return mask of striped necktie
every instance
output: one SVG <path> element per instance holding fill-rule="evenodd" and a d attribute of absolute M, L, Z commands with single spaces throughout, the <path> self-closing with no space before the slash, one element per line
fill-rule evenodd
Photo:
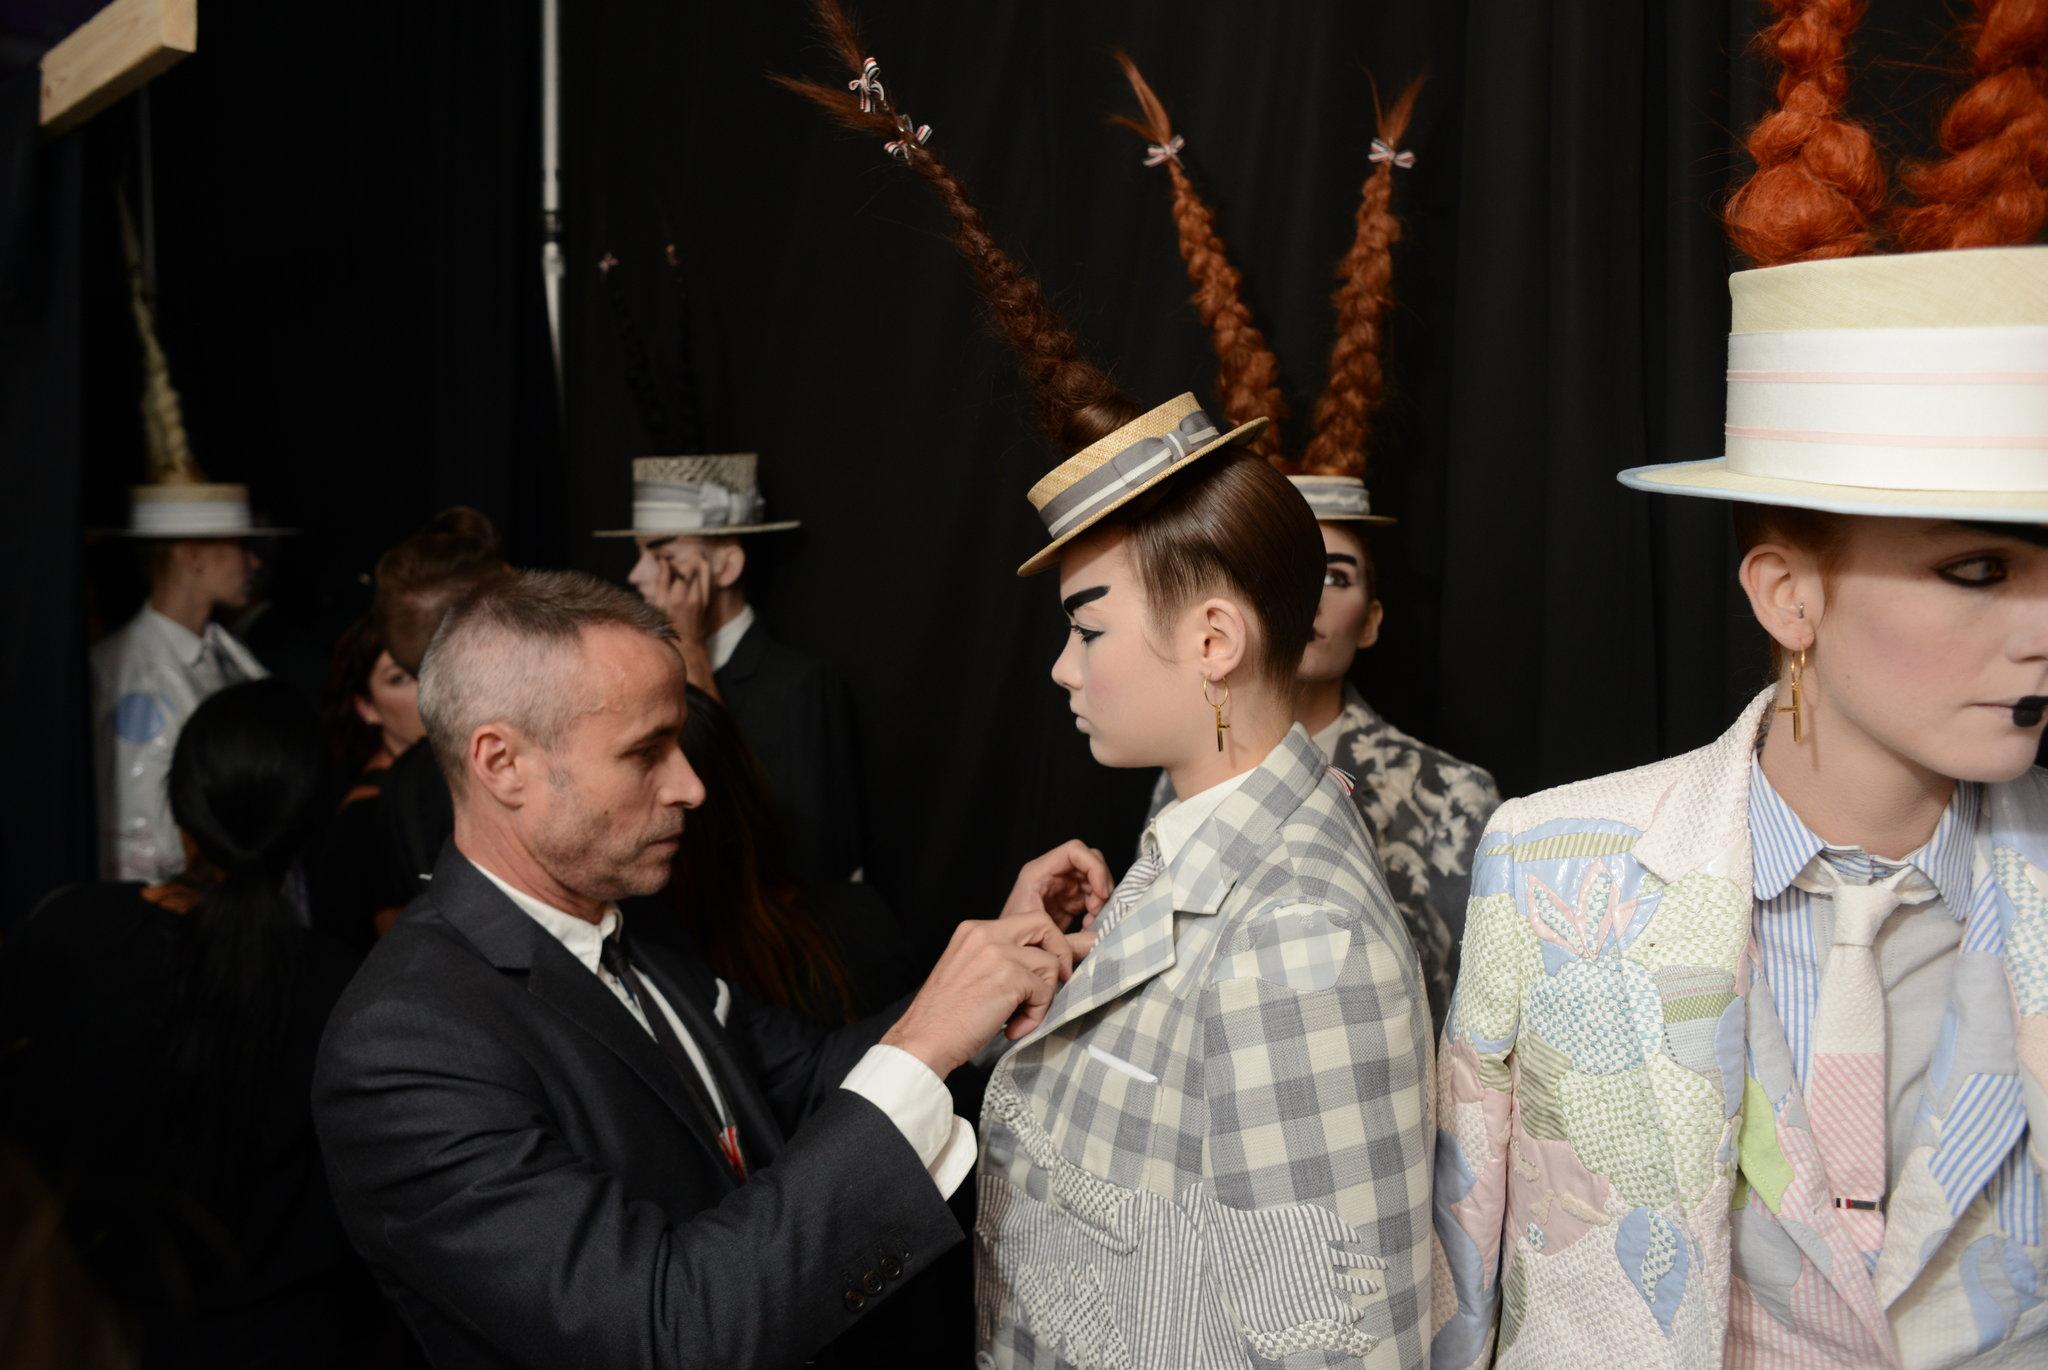
<path fill-rule="evenodd" d="M 1098 936 L 1105 935 L 1134 907 L 1162 872 L 1164 865 L 1156 835 L 1149 825 L 1142 836 L 1139 858 L 1130 866 L 1112 894 L 1107 915 L 1098 921 Z"/>
<path fill-rule="evenodd" d="M 1886 1013 L 1874 939 L 1888 916 L 1903 903 L 1921 902 L 1900 886 L 1917 873 L 1904 866 L 1883 879 L 1869 884 L 1851 884 L 1838 879 L 1827 891 L 1833 910 L 1833 941 L 1822 971 L 1805 1093 L 1811 1131 L 1841 1223 L 1868 1261 L 1883 1248 L 1888 1157 L 1887 1138 Z"/>

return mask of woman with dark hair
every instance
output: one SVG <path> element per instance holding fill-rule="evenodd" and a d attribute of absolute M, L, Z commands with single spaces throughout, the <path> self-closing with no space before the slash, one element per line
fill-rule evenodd
<path fill-rule="evenodd" d="M 0 951 L 0 1124 L 29 1150 L 65 1197 L 78 1254 L 130 1320 L 146 1366 L 345 1365 L 385 1348 L 371 1344 L 389 1323 L 331 1214 L 307 1102 L 319 1033 L 352 968 L 351 958 L 306 926 L 286 889 L 320 810 L 321 740 L 316 715 L 288 685 L 266 680 L 233 686 L 202 702 L 181 733 L 169 773 L 170 804 L 189 857 L 184 873 L 164 884 L 113 882 L 71 887 L 48 898 Z"/>
<path fill-rule="evenodd" d="M 1774 656 L 1769 681 L 1718 739 L 1690 753 L 1506 802 L 1480 840 L 1461 967 L 1440 1059 L 1436 1216 L 1447 1305 L 1432 1350 L 1440 1370 L 1596 1363 L 1644 1367 L 1975 1366 L 2048 1364 L 2048 774 L 2035 766 L 2048 690 L 2048 247 L 2032 245 L 2047 218 L 2047 5 L 1981 0 L 1971 38 L 1979 77 L 1942 126 L 1950 163 L 1904 177 L 1919 202 L 1889 220 L 1903 253 L 1883 254 L 1886 170 L 1872 137 L 1846 115 L 1849 40 L 1862 7 L 1839 0 L 1779 0 L 1764 46 L 1783 68 L 1775 108 L 1748 137 L 1756 169 L 1726 210 L 1731 241 L 1755 266 L 1732 275 L 1724 456 L 1623 471 L 1634 489 L 1733 502 L 1739 583 Z"/>
<path fill-rule="evenodd" d="M 1096 945 L 1038 1023 L 996 1064 L 983 1109 L 977 1238 L 978 1363 L 1031 1366 L 1248 1364 L 1254 1359 L 1372 1357 L 1375 1364 L 1424 1365 L 1431 1322 L 1428 1231 L 1430 1022 L 1415 954 L 1348 793 L 1294 719 L 1295 674 L 1312 634 L 1325 559 L 1313 512 L 1282 476 L 1246 447 L 1267 421 L 1218 425 L 1189 394 L 1150 409 L 1123 394 L 1046 301 L 1040 285 L 1001 249 L 964 190 L 833 0 L 819 0 L 827 39 L 855 79 L 849 84 L 788 83 L 845 125 L 878 138 L 940 197 L 1000 334 L 1020 358 L 1045 432 L 1069 455 L 1028 493 L 1050 539 L 1019 574 L 1056 569 L 1071 632 L 1053 671 L 1098 762 L 1166 770 L 1176 798 L 1147 825 L 1139 859 L 1095 918 Z"/>
<path fill-rule="evenodd" d="M 335 645 L 323 702 L 323 721 L 334 788 L 347 787 L 325 831 L 310 893 L 313 922 L 343 943 L 363 952 L 392 924 L 404 903 L 404 888 L 389 877 L 388 863 L 372 859 L 384 843 L 381 795 L 392 765 L 425 735 L 417 707 L 417 680 L 389 651 L 377 616 L 367 615 L 350 624 Z"/>
<path fill-rule="evenodd" d="M 781 1004 L 824 1024 L 848 1023 L 886 1006 L 919 981 L 905 937 L 892 912 L 865 883 L 806 884 L 790 873 L 783 820 L 759 763 L 732 715 L 720 702 L 690 684 L 681 748 L 713 799 L 688 815 L 676 858 L 675 875 L 664 895 L 696 949 L 717 973 L 763 1002 Z"/>

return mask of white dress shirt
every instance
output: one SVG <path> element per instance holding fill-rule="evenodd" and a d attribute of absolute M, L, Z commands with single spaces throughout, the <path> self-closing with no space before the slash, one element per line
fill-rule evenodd
<path fill-rule="evenodd" d="M 714 672 L 723 669 L 730 659 L 744 635 L 755 624 L 756 616 L 750 604 L 743 606 L 737 614 L 712 633 L 706 642 L 706 650 Z"/>
<path fill-rule="evenodd" d="M 974 1128 L 951 1112 L 951 1097 L 940 1078 L 920 1060 L 897 1047 L 873 1045 L 842 1081 L 841 1087 L 861 1095 L 883 1112 L 911 1144 L 943 1197 L 950 1197 L 972 1168 L 977 1153 Z M 555 908 L 515 888 L 479 864 L 479 871 L 601 980 L 651 1037 L 652 1027 L 626 987 L 602 966 L 601 953 L 604 941 L 623 921 L 616 906 L 608 906 L 596 924 Z M 642 976 L 642 983 L 706 1084 L 722 1124 L 731 1125 L 731 1115 L 700 1047 L 651 979 Z M 731 1003 L 729 987 L 719 979 L 713 1017 L 723 1026 Z"/>

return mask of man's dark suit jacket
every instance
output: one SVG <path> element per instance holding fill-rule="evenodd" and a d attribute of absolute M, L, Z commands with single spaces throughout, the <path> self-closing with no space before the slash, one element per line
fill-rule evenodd
<path fill-rule="evenodd" d="M 859 782 L 850 706 L 844 684 L 823 664 L 776 641 L 757 618 L 742 636 L 725 666 L 714 673 L 718 690 L 761 763 L 789 826 L 787 852 L 800 877 L 819 882 L 844 881 L 862 866 L 863 828 L 859 803 Z"/>
<path fill-rule="evenodd" d="M 320 1047 L 313 1107 L 337 1208 L 351 1237 L 438 1367 L 741 1367 L 793 1365 L 816 1353 L 963 1235 L 912 1146 L 881 1110 L 838 1084 L 894 1015 L 827 1032 L 734 993 L 725 1025 L 714 1019 L 716 982 L 707 968 L 642 941 L 634 958 L 701 1046 L 737 1119 L 752 1178 L 736 1184 L 657 1044 L 597 977 L 449 845 L 428 888 L 374 949 L 335 1009 Z"/>

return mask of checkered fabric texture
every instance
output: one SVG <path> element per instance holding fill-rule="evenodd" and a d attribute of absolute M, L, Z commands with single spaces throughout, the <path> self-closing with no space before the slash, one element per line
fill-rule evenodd
<path fill-rule="evenodd" d="M 980 1350 L 1001 1367 L 1423 1366 L 1429 1325 L 1430 1025 L 1415 955 L 1356 810 L 1303 731 L 1297 727 L 1197 833 L 1076 971 L 1041 1028 L 999 1062 L 984 1107 L 976 1256 Z"/>

